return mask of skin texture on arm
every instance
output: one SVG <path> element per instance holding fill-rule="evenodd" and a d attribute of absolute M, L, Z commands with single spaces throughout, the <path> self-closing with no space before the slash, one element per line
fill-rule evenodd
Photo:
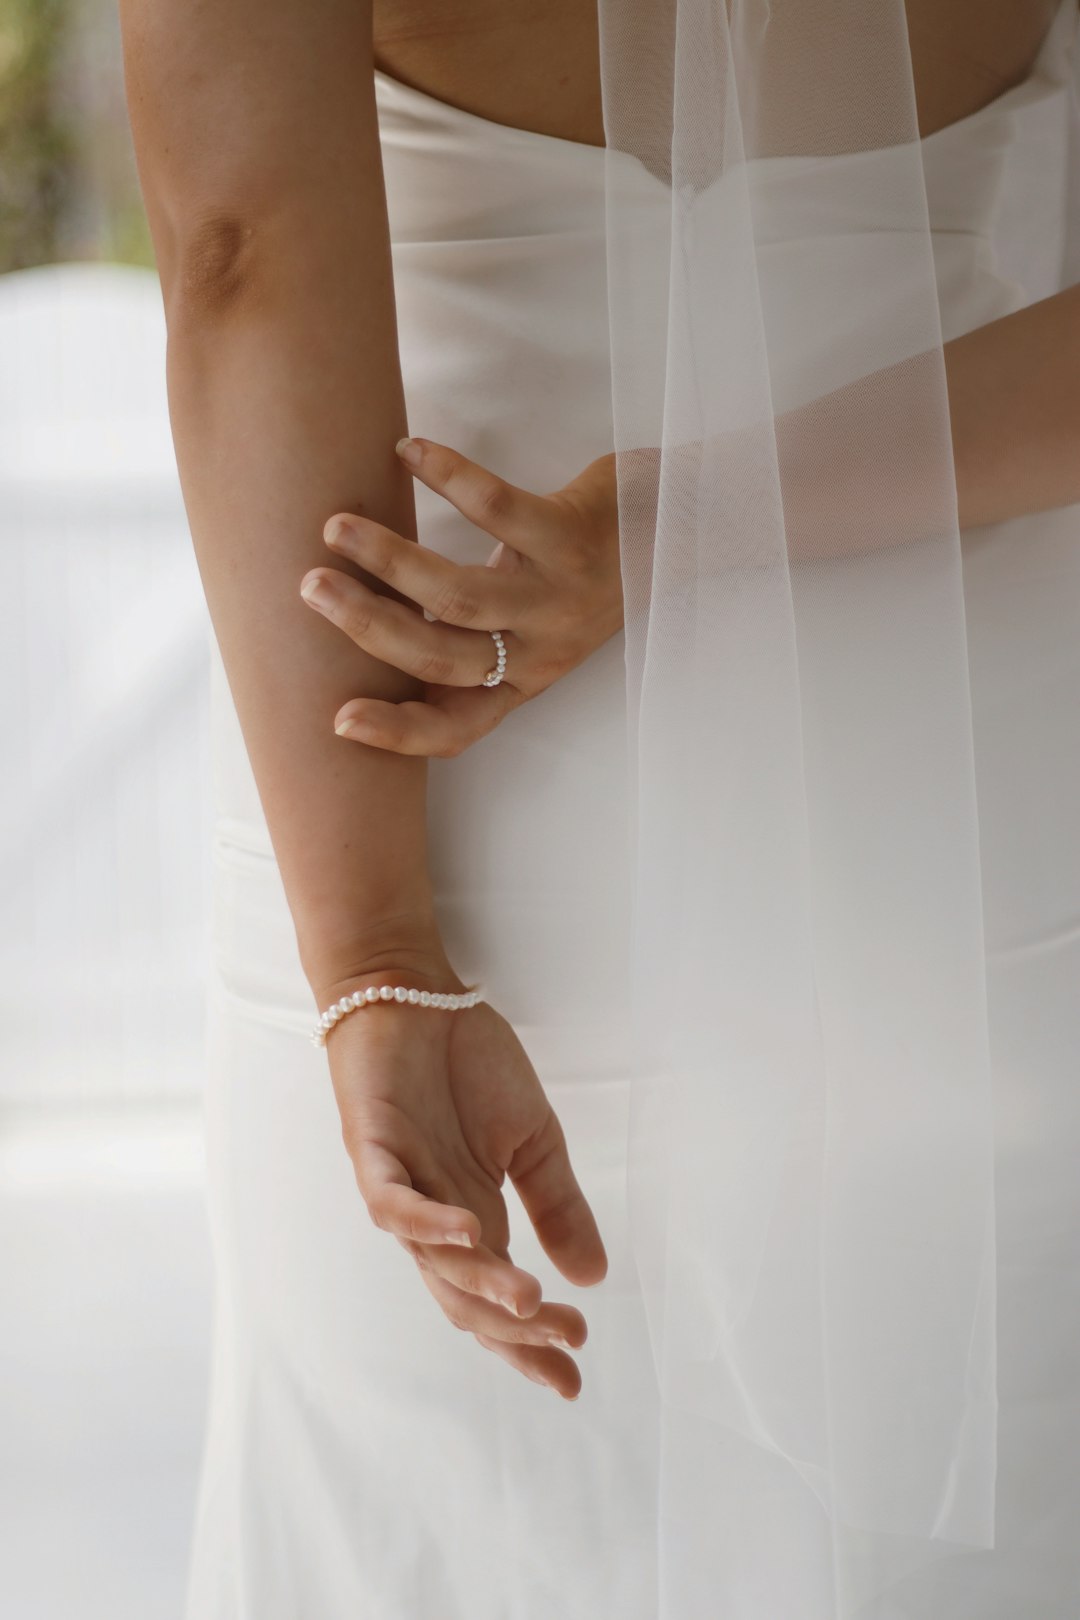
<path fill-rule="evenodd" d="M 344 637 L 299 594 L 302 578 L 327 555 L 322 531 L 335 513 L 359 509 L 416 538 L 412 480 L 393 448 L 406 429 L 372 63 L 370 8 L 360 0 L 121 0 L 126 86 L 143 192 L 156 249 L 167 318 L 169 405 L 183 491 L 201 577 L 296 930 L 300 957 L 318 1008 L 375 982 L 460 991 L 438 935 L 426 859 L 425 760 L 359 747 L 334 734 L 333 716 L 358 691 L 393 700 L 410 696 L 418 684 Z M 380 1002 L 332 1033 L 327 1056 L 346 1148 L 373 1222 L 403 1245 L 445 1316 L 523 1374 L 573 1400 L 582 1382 L 571 1353 L 585 1339 L 586 1320 L 574 1307 L 542 1299 L 538 1281 L 512 1263 L 504 1182 L 512 1179 L 542 1245 L 564 1276 L 585 1287 L 602 1279 L 608 1262 L 594 1216 L 574 1175 L 563 1130 L 515 1032 L 491 1005 L 448 1012 Z"/>
<path fill-rule="evenodd" d="M 956 499 L 955 513 L 950 506 L 950 469 L 940 464 L 941 425 L 932 411 L 912 408 L 937 396 L 936 377 L 919 373 L 936 364 L 933 355 L 918 355 L 874 377 L 873 408 L 867 409 L 862 379 L 776 419 L 790 556 L 799 562 L 884 548 L 907 539 L 944 533 L 958 517 L 960 531 L 1080 502 L 1080 286 L 1073 286 L 951 340 L 943 345 Z M 873 511 L 876 525 L 868 532 L 861 514 Z"/>
<path fill-rule="evenodd" d="M 1080 288 L 1079 284 L 948 342 L 945 351 L 961 530 L 1080 501 Z"/>
<path fill-rule="evenodd" d="M 140 179 L 154 240 L 167 318 L 169 404 L 183 493 L 204 589 L 294 920 L 303 967 L 318 999 L 343 977 L 370 964 L 442 967 L 426 866 L 425 763 L 349 746 L 332 732 L 332 716 L 358 690 L 390 699 L 408 697 L 416 683 L 362 651 L 306 607 L 298 588 L 305 570 L 325 556 L 322 525 L 335 511 L 361 509 L 415 537 L 413 488 L 393 449 L 406 427 L 372 69 L 370 7 L 362 0 L 328 0 L 315 11 L 301 0 L 121 0 L 125 78 Z"/>

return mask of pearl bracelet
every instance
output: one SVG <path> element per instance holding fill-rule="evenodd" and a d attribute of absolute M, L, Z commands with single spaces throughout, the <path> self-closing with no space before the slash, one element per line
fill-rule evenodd
<path fill-rule="evenodd" d="M 401 1003 L 454 1011 L 474 1006 L 484 998 L 478 986 L 464 993 L 440 993 L 401 986 L 393 987 L 385 985 L 368 987 L 343 998 L 323 1011 L 318 1022 L 311 1032 L 312 1043 L 317 1046 L 325 1045 L 327 1032 L 339 1021 L 353 1011 L 380 1001 Z"/>

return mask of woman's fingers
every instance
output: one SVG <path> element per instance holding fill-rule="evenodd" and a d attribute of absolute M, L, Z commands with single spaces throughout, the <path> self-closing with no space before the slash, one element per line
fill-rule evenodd
<path fill-rule="evenodd" d="M 503 629 L 517 620 L 526 604 L 524 581 L 508 569 L 460 565 L 370 519 L 341 512 L 326 523 L 323 540 L 334 550 L 354 561 L 367 572 L 417 604 L 445 624 L 481 630 Z"/>
<path fill-rule="evenodd" d="M 472 1248 L 480 1241 L 481 1224 L 478 1215 L 464 1207 L 442 1203 L 423 1194 L 413 1187 L 408 1171 L 394 1153 L 375 1141 L 364 1139 L 349 1144 L 356 1180 L 375 1226 L 400 1238 L 424 1244 L 447 1244 Z"/>
<path fill-rule="evenodd" d="M 566 514 L 550 499 L 514 485 L 449 447 L 422 437 L 400 440 L 396 450 L 404 463 L 429 488 L 449 500 L 466 519 L 525 556 L 547 563 L 558 562 L 561 552 L 573 550 L 566 535 Z"/>
<path fill-rule="evenodd" d="M 542 1129 L 517 1151 L 507 1170 L 544 1250 L 566 1278 L 581 1286 L 600 1282 L 607 1273 L 607 1258 L 596 1220 L 572 1169 L 563 1128 L 553 1110 L 549 1110 Z"/>
<path fill-rule="evenodd" d="M 480 1344 L 496 1354 L 537 1383 L 546 1384 L 567 1400 L 578 1399 L 582 1381 L 577 1365 L 568 1357 L 550 1349 L 509 1343 L 478 1332 L 475 1336 Z"/>
<path fill-rule="evenodd" d="M 401 1243 L 413 1256 L 421 1270 L 438 1276 L 458 1290 L 480 1296 L 520 1320 L 534 1317 L 542 1302 L 542 1291 L 538 1280 L 481 1242 L 469 1250 L 445 1244 L 422 1244 L 403 1238 Z"/>
<path fill-rule="evenodd" d="M 480 1333 L 507 1343 L 547 1347 L 565 1354 L 584 1343 L 587 1334 L 584 1319 L 572 1306 L 543 1301 L 530 1317 L 519 1317 L 500 1305 L 492 1303 L 481 1294 L 464 1290 L 449 1282 L 433 1269 L 426 1256 L 419 1263 L 424 1282 L 451 1323 L 464 1331 Z"/>
<path fill-rule="evenodd" d="M 410 607 L 373 591 L 351 576 L 335 570 L 313 570 L 303 577 L 301 593 L 309 604 L 346 633 L 361 648 L 377 658 L 431 685 L 476 687 L 496 665 L 497 647 L 488 632 L 462 629 L 445 624 L 430 622 Z"/>
<path fill-rule="evenodd" d="M 433 1200 L 413 1188 L 407 1171 L 393 1151 L 369 1139 L 353 1145 L 352 1156 L 357 1181 L 374 1224 L 394 1236 L 413 1254 L 428 1288 L 454 1326 L 517 1344 L 543 1346 L 566 1352 L 583 1344 L 588 1332 L 583 1314 L 572 1306 L 543 1301 L 538 1281 L 480 1242 L 480 1219 L 473 1211 Z M 467 1242 L 451 1241 L 457 1234 Z"/>
<path fill-rule="evenodd" d="M 432 694 L 426 701 L 408 700 L 396 703 L 374 699 L 355 699 L 345 706 L 335 719 L 335 730 L 346 739 L 406 755 L 455 757 L 496 727 L 509 711 L 524 701 L 523 695 L 505 681 L 496 687 L 450 688 Z"/>

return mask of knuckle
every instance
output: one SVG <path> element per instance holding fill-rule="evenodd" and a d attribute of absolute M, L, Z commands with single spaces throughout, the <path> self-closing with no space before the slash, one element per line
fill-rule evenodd
<path fill-rule="evenodd" d="M 434 485 L 445 487 L 453 477 L 458 467 L 458 459 L 453 451 L 444 447 L 435 448 L 429 444 L 425 447 L 424 470 L 428 480 Z"/>
<path fill-rule="evenodd" d="M 479 606 L 474 596 L 464 590 L 456 582 L 448 581 L 437 593 L 433 609 L 435 618 L 441 621 L 456 624 L 467 624 L 477 617 Z"/>
<path fill-rule="evenodd" d="M 418 656 L 415 667 L 417 675 L 422 679 L 434 684 L 448 684 L 454 674 L 455 662 L 452 657 L 435 649 L 428 649 Z"/>
<path fill-rule="evenodd" d="M 387 1225 L 387 1213 L 383 1205 L 376 1199 L 369 1199 L 367 1205 L 369 1216 L 374 1226 L 381 1230 L 385 1230 Z"/>
<path fill-rule="evenodd" d="M 371 573 L 388 582 L 392 582 L 400 570 L 393 545 L 383 536 L 374 534 L 370 537 L 365 565 Z"/>
<path fill-rule="evenodd" d="M 510 505 L 510 490 L 506 484 L 498 480 L 485 480 L 479 491 L 477 502 L 477 508 L 481 517 L 490 522 L 497 522 L 507 516 Z"/>
<path fill-rule="evenodd" d="M 472 1327 L 467 1321 L 460 1307 L 444 1305 L 443 1309 L 447 1319 L 458 1331 L 472 1331 Z"/>
<path fill-rule="evenodd" d="M 364 604 L 355 600 L 349 602 L 342 612 L 340 621 L 343 628 L 352 639 L 359 640 L 363 638 L 369 633 L 372 623 L 372 611 Z"/>

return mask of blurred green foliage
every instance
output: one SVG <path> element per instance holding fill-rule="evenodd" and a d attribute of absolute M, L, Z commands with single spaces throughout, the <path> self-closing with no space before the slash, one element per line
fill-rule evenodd
<path fill-rule="evenodd" d="M 67 0 L 0 0 L 0 268 L 9 269 L 51 261 L 56 255 L 57 224 L 63 213 L 72 178 L 73 132 L 51 96 L 51 76 L 68 13 Z"/>
<path fill-rule="evenodd" d="M 153 265 L 153 252 L 139 190 L 124 100 L 118 21 L 114 0 L 0 0 L 0 272 L 71 259 L 94 259 Z"/>

